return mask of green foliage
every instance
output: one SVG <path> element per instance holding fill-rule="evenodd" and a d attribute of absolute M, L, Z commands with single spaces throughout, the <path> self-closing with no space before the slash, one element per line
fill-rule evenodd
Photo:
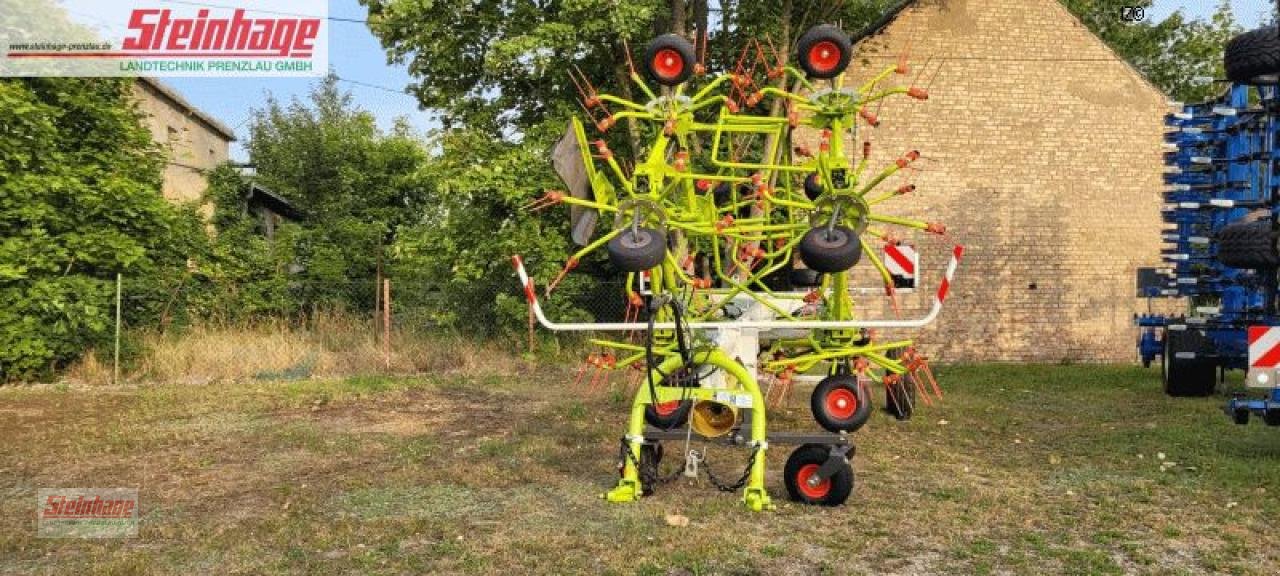
<path fill-rule="evenodd" d="M 305 215 L 300 222 L 278 224 L 273 240 L 265 238 L 259 228 L 259 215 L 249 213 L 245 198 L 250 179 L 227 167 L 212 174 L 207 197 L 214 206 L 214 221 L 218 234 L 204 280 L 211 289 L 199 307 L 218 317 L 238 322 L 263 315 L 292 316 L 322 307 L 373 309 L 373 279 L 400 226 L 419 221 L 427 191 L 421 168 L 427 156 L 423 146 L 403 122 L 386 135 L 379 130 L 372 115 L 353 106 L 349 95 L 340 91 L 330 76 L 313 89 L 309 101 L 284 104 L 270 98 L 264 110 L 255 110 L 248 150 L 256 173 L 251 179 L 288 200 Z"/>
<path fill-rule="evenodd" d="M 1215 95 L 1222 90 L 1222 86 L 1211 82 L 1202 82 L 1199 78 L 1223 78 L 1222 51 L 1227 41 L 1242 31 L 1233 16 L 1229 2 L 1223 0 L 1209 21 L 1189 20 L 1179 11 L 1160 21 L 1125 22 L 1121 17 L 1121 7 L 1134 6 L 1149 9 L 1153 3 L 1149 0 L 1062 0 L 1064 4 L 1084 22 L 1089 29 L 1099 36 L 1154 83 L 1175 99 L 1190 102 L 1200 101 Z"/>
<path fill-rule="evenodd" d="M 193 209 L 173 206 L 160 195 L 161 159 L 141 121 L 127 80 L 104 79 L 36 78 L 0 81 L 0 301 L 0 380 L 43 375 L 80 354 L 86 347 L 103 342 L 111 333 L 115 274 L 123 273 L 129 282 L 164 292 L 183 278 L 188 257 L 204 250 L 204 236 Z M 132 302 L 125 309 L 127 323 L 159 314 L 158 306 Z"/>

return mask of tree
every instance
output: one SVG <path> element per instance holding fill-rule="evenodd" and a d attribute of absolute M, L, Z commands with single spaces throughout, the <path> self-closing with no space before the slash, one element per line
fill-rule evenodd
<path fill-rule="evenodd" d="M 286 226 L 272 243 L 257 235 L 243 205 L 244 182 L 235 174 L 219 173 L 209 190 L 220 235 L 217 243 L 220 271 L 215 281 L 242 291 L 250 288 L 245 314 L 258 311 L 280 313 L 311 309 L 318 305 L 355 306 L 371 309 L 375 291 L 370 283 L 401 227 L 420 220 L 427 194 L 420 170 L 427 153 L 406 122 L 399 121 L 388 134 L 379 130 L 372 114 L 354 107 L 349 94 L 340 91 L 332 75 L 318 84 L 306 102 L 295 100 L 287 105 L 270 98 L 263 110 L 255 110 L 248 146 L 255 181 L 291 201 L 305 216 L 297 226 Z"/>
<path fill-rule="evenodd" d="M 33 78 L 0 81 L 0 301 L 0 380 L 42 376 L 78 356 L 87 347 L 104 343 L 111 330 L 115 274 L 124 273 L 131 285 L 166 293 L 186 275 L 187 260 L 205 250 L 205 235 L 193 208 L 173 206 L 160 195 L 162 158 L 141 121 L 128 80 L 73 78 Z M 156 298 L 126 306 L 126 321 L 141 321 L 159 314 Z"/>
<path fill-rule="evenodd" d="M 1217 94 L 1223 88 L 1218 84 L 1202 82 L 1201 78 L 1223 78 L 1222 51 L 1227 41 L 1241 31 L 1234 19 L 1229 2 L 1223 0 L 1209 21 L 1189 20 L 1178 10 L 1162 21 L 1128 22 L 1121 17 L 1123 7 L 1151 8 L 1151 0 L 1136 2 L 1132 0 L 1062 0 L 1069 10 L 1076 14 L 1088 28 L 1104 40 L 1118 53 L 1173 98 L 1191 102 L 1202 100 Z"/>

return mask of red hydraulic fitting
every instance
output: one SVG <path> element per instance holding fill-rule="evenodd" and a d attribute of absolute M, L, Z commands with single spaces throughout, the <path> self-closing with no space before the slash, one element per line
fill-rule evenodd
<path fill-rule="evenodd" d="M 607 160 L 611 158 L 612 154 L 606 143 L 603 139 L 597 139 L 594 143 L 598 153 L 602 158 Z"/>
<path fill-rule="evenodd" d="M 813 156 L 812 152 L 807 146 L 798 145 L 793 148 L 795 154 L 798 156 L 809 158 Z"/>
<path fill-rule="evenodd" d="M 700 62 L 695 64 L 693 72 L 695 76 L 700 76 L 705 75 L 707 70 L 704 64 Z"/>
<path fill-rule="evenodd" d="M 912 192 L 917 189 L 914 184 L 909 184 L 901 187 L 896 190 L 896 194 L 903 195 Z"/>
<path fill-rule="evenodd" d="M 925 229 L 926 232 L 938 235 L 946 235 L 946 226 L 941 223 L 928 223 Z"/>
<path fill-rule="evenodd" d="M 799 126 L 800 120 L 798 112 L 793 109 L 788 112 L 787 117 L 788 124 L 791 128 L 795 128 Z"/>
<path fill-rule="evenodd" d="M 859 357 L 859 358 L 854 359 L 853 366 L 855 372 L 861 374 L 866 372 L 869 367 L 869 363 L 867 359 Z"/>
<path fill-rule="evenodd" d="M 601 133 L 606 132 L 616 123 L 616 119 L 612 115 L 608 115 L 602 120 L 596 123 L 597 128 Z"/>
<path fill-rule="evenodd" d="M 588 96 L 584 102 L 584 105 L 589 108 L 594 107 L 600 104 L 600 99 L 597 94 L 593 92 Z"/>
<path fill-rule="evenodd" d="M 733 225 L 734 219 L 732 215 L 726 215 L 722 219 L 715 224 L 716 232 L 721 232 L 728 227 Z"/>
<path fill-rule="evenodd" d="M 912 87 L 907 90 L 907 95 L 913 98 L 920 100 L 927 100 L 929 96 L 927 91 L 925 89 L 917 87 Z"/>
<path fill-rule="evenodd" d="M 678 172 L 683 172 L 687 169 L 688 159 L 688 151 L 678 151 L 675 156 L 674 169 Z"/>
<path fill-rule="evenodd" d="M 860 111 L 860 115 L 867 123 L 873 127 L 877 127 L 880 123 L 877 116 L 870 112 L 865 109 Z"/>
<path fill-rule="evenodd" d="M 709 278 L 694 278 L 692 284 L 695 289 L 706 289 L 711 288 L 712 284 L 712 280 Z"/>
<path fill-rule="evenodd" d="M 664 124 L 664 134 L 668 136 L 673 136 L 676 131 L 676 124 L 674 118 L 669 118 Z"/>
<path fill-rule="evenodd" d="M 914 150 L 909 152 L 904 156 L 898 159 L 896 163 L 899 168 L 905 168 L 912 162 L 913 162 L 919 158 L 919 152 Z"/>
<path fill-rule="evenodd" d="M 711 188 L 711 181 L 704 179 L 700 179 L 696 181 L 695 185 L 698 190 L 704 192 Z"/>
<path fill-rule="evenodd" d="M 756 91 L 747 98 L 746 103 L 749 107 L 753 107 L 757 105 L 764 97 L 762 91 Z"/>
<path fill-rule="evenodd" d="M 815 289 L 805 294 L 803 301 L 807 304 L 812 304 L 820 299 L 821 295 L 820 291 Z"/>
<path fill-rule="evenodd" d="M 642 297 L 637 292 L 633 291 L 629 291 L 627 296 L 630 304 L 636 307 L 643 307 L 644 301 Z"/>
<path fill-rule="evenodd" d="M 735 113 L 735 114 L 739 112 L 739 107 L 736 102 L 730 99 L 725 101 L 725 106 L 729 111 L 731 113 Z"/>
<path fill-rule="evenodd" d="M 870 141 L 864 141 L 862 149 L 862 157 L 865 159 L 869 157 L 872 149 Z"/>

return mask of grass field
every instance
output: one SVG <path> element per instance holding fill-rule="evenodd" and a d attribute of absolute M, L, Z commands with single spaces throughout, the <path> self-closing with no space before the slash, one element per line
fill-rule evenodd
<path fill-rule="evenodd" d="M 901 424 L 879 413 L 857 436 L 856 492 L 843 508 L 821 509 L 786 503 L 780 472 L 788 448 L 771 449 L 769 487 L 780 507 L 772 513 L 749 514 L 734 496 L 702 485 L 671 484 L 638 504 L 610 505 L 596 496 L 612 485 L 626 402 L 616 393 L 582 398 L 568 390 L 571 369 L 514 362 L 507 369 L 433 377 L 104 388 L 0 388 L 0 573 L 294 573 L 509 573 L 773 574 L 866 573 L 1276 574 L 1280 569 L 1280 429 L 1233 426 L 1220 410 L 1222 398 L 1172 400 L 1159 393 L 1158 372 L 1126 367 L 1060 366 L 982 366 L 942 368 L 946 400 Z M 36 491 L 42 487 L 137 487 L 142 515 L 138 538 L 109 540 L 42 539 L 35 536 Z M 771 423 L 778 429 L 810 427 L 806 392 L 798 390 Z M 737 476 L 747 452 L 712 448 L 709 461 L 721 476 Z M 669 526 L 667 515 L 687 516 L 688 526 Z"/>

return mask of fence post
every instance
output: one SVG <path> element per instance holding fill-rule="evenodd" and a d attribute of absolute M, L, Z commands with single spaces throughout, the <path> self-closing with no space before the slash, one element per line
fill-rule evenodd
<path fill-rule="evenodd" d="M 113 368 L 112 385 L 118 385 L 120 348 L 121 324 L 122 278 L 122 274 L 118 272 L 116 276 L 115 323 Z"/>
<path fill-rule="evenodd" d="M 390 313 L 391 307 L 390 286 L 390 282 L 389 278 L 384 278 L 382 289 L 384 341 L 384 358 L 386 369 L 390 371 L 391 365 L 390 342 Z"/>

